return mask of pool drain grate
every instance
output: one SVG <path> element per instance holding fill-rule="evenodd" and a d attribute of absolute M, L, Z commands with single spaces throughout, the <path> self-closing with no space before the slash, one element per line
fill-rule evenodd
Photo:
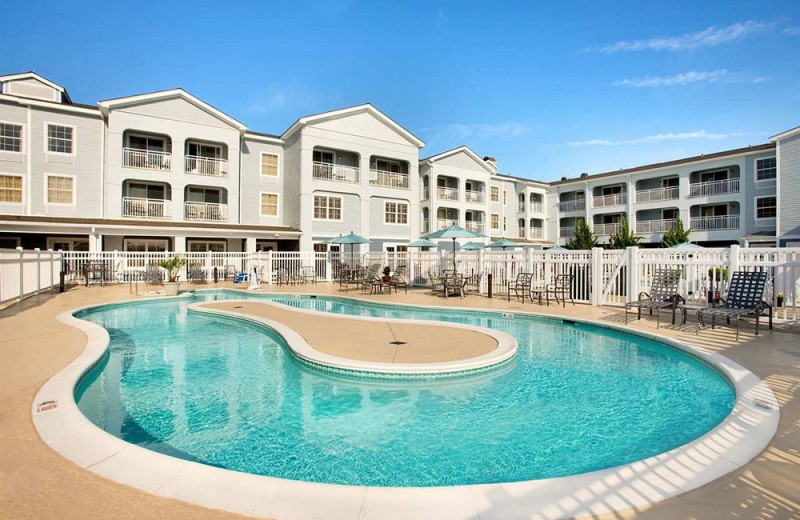
<path fill-rule="evenodd" d="M 393 345 L 403 345 L 407 343 L 408 342 L 400 341 L 393 341 L 389 343 Z"/>

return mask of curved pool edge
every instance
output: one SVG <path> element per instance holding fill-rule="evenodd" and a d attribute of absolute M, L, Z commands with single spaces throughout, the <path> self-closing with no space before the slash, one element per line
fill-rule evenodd
<path fill-rule="evenodd" d="M 272 330 L 283 338 L 293 355 L 305 363 L 323 370 L 331 369 L 345 373 L 392 377 L 446 376 L 455 377 L 489 370 L 514 358 L 518 345 L 517 340 L 507 333 L 489 328 L 465 324 L 391 318 L 382 318 L 358 316 L 346 316 L 345 319 L 379 322 L 393 322 L 460 329 L 484 334 L 494 339 L 497 345 L 493 351 L 482 355 L 453 361 L 429 363 L 393 363 L 361 361 L 324 353 L 315 349 L 294 329 L 278 321 L 235 311 L 208 308 L 207 305 L 242 300 L 216 300 L 212 302 L 199 302 L 188 305 L 188 311 L 222 316 L 247 321 Z M 330 313 L 297 308 L 270 301 L 256 301 L 262 304 L 313 316 L 331 317 Z"/>
<path fill-rule="evenodd" d="M 165 498 L 171 498 L 206 507 L 259 517 L 267 516 L 287 520 L 306 518 L 384 518 L 388 516 L 449 519 L 530 517 L 536 515 L 551 519 L 600 514 L 650 505 L 697 488 L 743 466 L 765 449 L 777 430 L 780 414 L 778 404 L 771 390 L 757 375 L 722 355 L 654 334 L 590 320 L 563 317 L 569 321 L 614 329 L 649 338 L 680 349 L 712 365 L 731 382 L 737 397 L 731 413 L 717 426 L 698 439 L 664 453 L 622 466 L 577 475 L 522 482 L 422 488 L 353 486 L 296 481 L 243 473 L 166 456 L 128 443 L 98 428 L 81 413 L 74 399 L 74 390 L 84 375 L 100 361 L 108 348 L 109 335 L 101 326 L 73 317 L 73 313 L 99 306 L 130 302 L 131 300 L 79 307 L 59 314 L 56 320 L 84 331 L 88 340 L 82 353 L 41 387 L 32 404 L 33 424 L 42 440 L 65 458 L 98 475 Z M 55 400 L 58 407 L 37 413 L 38 403 Z M 514 312 L 549 319 L 563 319 L 558 316 L 524 312 Z M 473 311 L 499 313 L 504 311 L 464 308 Z M 165 300 L 160 297 L 132 301 Z M 347 297 L 356 301 L 376 303 L 371 301 Z"/>

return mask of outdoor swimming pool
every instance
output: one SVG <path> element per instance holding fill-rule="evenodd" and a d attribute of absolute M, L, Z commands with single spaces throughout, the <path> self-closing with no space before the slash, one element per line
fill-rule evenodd
<path fill-rule="evenodd" d="M 691 356 L 659 342 L 606 328 L 526 316 L 504 317 L 500 313 L 403 307 L 324 297 L 313 298 L 209 291 L 178 299 L 103 306 L 80 312 L 76 316 L 107 328 L 111 339 L 108 354 L 75 390 L 79 407 L 92 422 L 117 437 L 161 453 L 238 471 L 304 481 L 375 486 L 438 486 L 520 481 L 568 475 L 617 466 L 667 451 L 702 436 L 729 415 L 736 397 L 728 381 L 714 369 Z M 199 301 L 246 298 L 267 299 L 302 309 L 350 315 L 446 321 L 489 327 L 511 334 L 519 343 L 516 360 L 492 370 L 456 379 L 382 380 L 341 376 L 308 367 L 294 357 L 277 334 L 248 322 L 187 311 L 188 305 Z"/>

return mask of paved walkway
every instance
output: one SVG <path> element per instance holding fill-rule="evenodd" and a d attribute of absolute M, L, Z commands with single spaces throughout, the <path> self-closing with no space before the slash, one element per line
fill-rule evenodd
<path fill-rule="evenodd" d="M 127 286 L 76 288 L 58 296 L 42 295 L 0 310 L 0 519 L 69 519 L 106 518 L 139 520 L 172 518 L 229 519 L 241 517 L 150 495 L 99 477 L 63 459 L 41 442 L 32 426 L 30 411 L 33 397 L 40 386 L 81 352 L 85 341 L 83 333 L 55 321 L 54 317 L 62 311 L 89 304 L 133 298 Z M 606 518 L 726 520 L 731 519 L 798 520 L 800 508 L 800 330 L 784 326 L 755 337 L 750 326 L 743 326 L 742 339 L 736 344 L 732 327 L 706 331 L 695 337 L 692 326 L 662 326 L 659 333 L 714 350 L 742 364 L 760 376 L 771 388 L 781 404 L 781 419 L 778 432 L 767 450 L 742 468 L 692 492 L 668 500 L 642 511 L 628 510 Z M 368 299 L 416 304 L 538 312 L 588 318 L 620 324 L 623 320 L 621 310 L 585 306 L 549 307 L 471 296 L 462 300 L 437 298 L 422 291 L 412 291 L 407 294 L 363 296 Z M 328 283 L 293 287 L 274 287 L 264 286 L 264 290 L 297 293 L 338 294 L 337 288 Z M 645 319 L 628 325 L 634 329 L 655 331 L 655 320 Z"/>

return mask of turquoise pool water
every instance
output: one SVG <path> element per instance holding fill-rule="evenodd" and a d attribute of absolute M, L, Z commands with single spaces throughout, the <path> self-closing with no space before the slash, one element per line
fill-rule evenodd
<path fill-rule="evenodd" d="M 657 342 L 605 328 L 523 316 L 509 318 L 493 313 L 422 309 L 353 302 L 334 298 L 300 298 L 215 291 L 198 293 L 191 298 L 107 306 L 81 312 L 76 316 L 107 328 L 111 338 L 109 353 L 76 389 L 76 398 L 83 413 L 99 427 L 129 442 L 170 455 L 243 472 L 316 482 L 380 486 L 434 486 L 519 481 L 575 474 L 617 466 L 670 450 L 705 434 L 729 414 L 736 396 L 725 378 L 697 359 Z M 294 358 L 278 335 L 243 321 L 188 312 L 188 304 L 203 300 L 265 298 L 298 308 L 350 315 L 422 319 L 474 324 L 508 332 L 520 342 L 516 360 L 496 369 L 458 379 L 374 380 L 340 376 L 306 366 Z"/>

